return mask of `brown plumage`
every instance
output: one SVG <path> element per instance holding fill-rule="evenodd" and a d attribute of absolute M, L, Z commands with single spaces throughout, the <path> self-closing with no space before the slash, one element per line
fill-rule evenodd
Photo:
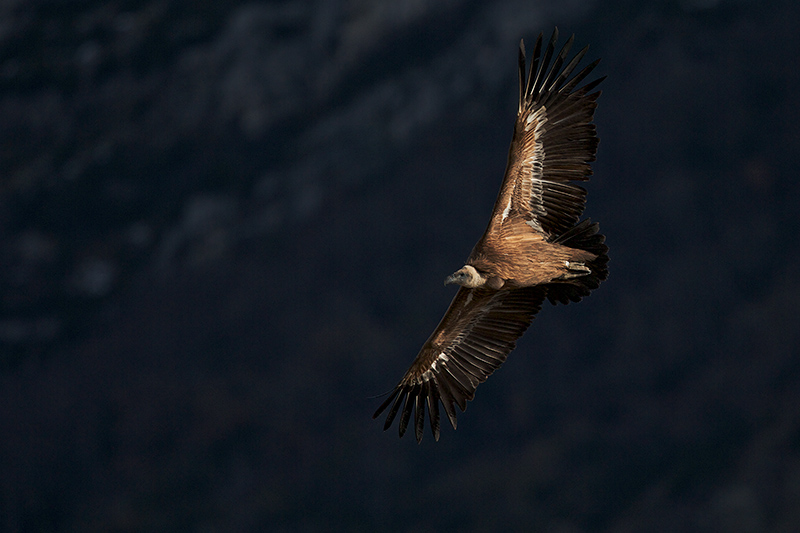
<path fill-rule="evenodd" d="M 376 418 L 391 405 L 384 428 L 389 428 L 400 412 L 399 433 L 402 438 L 412 417 L 417 441 L 422 439 L 426 404 L 433 436 L 437 441 L 440 434 L 439 402 L 455 430 L 457 405 L 463 412 L 478 386 L 503 363 L 547 297 L 552 303 L 577 302 L 607 278 L 607 248 L 596 224 L 579 220 L 585 205 L 586 190 L 570 182 L 589 180 L 598 142 L 592 120 L 599 92 L 591 92 L 605 77 L 576 88 L 600 61 L 595 61 L 571 76 L 589 47 L 584 48 L 564 66 L 574 36 L 569 39 L 548 69 L 559 33 L 556 28 L 542 58 L 542 34 L 536 40 L 531 67 L 526 79 L 524 43 L 519 46 L 520 102 L 505 175 L 488 227 L 470 254 L 465 266 L 444 281 L 462 285 L 441 321 L 423 347 L 405 375 L 372 417 Z"/>

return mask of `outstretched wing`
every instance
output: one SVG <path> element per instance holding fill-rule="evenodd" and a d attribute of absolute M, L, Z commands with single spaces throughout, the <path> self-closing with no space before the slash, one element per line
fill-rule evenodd
<path fill-rule="evenodd" d="M 399 430 L 400 436 L 404 435 L 413 411 L 415 433 L 418 443 L 422 438 L 426 403 L 428 408 L 431 429 L 437 442 L 440 434 L 439 403 L 440 401 L 454 429 L 457 424 L 454 403 L 464 412 L 467 400 L 472 400 L 477 386 L 488 378 L 506 359 L 515 346 L 515 342 L 525 331 L 540 308 L 547 291 L 542 287 L 529 287 L 513 290 L 470 289 L 461 287 L 440 323 L 419 353 L 406 374 L 372 417 L 376 418 L 391 405 L 383 430 L 391 426 L 396 416 L 400 412 Z"/>
<path fill-rule="evenodd" d="M 594 69 L 599 59 L 588 65 L 572 77 L 573 72 L 589 48 L 584 48 L 564 66 L 574 38 L 570 37 L 549 68 L 558 35 L 557 27 L 542 57 L 542 34 L 537 39 L 527 80 L 525 74 L 526 61 L 524 43 L 520 41 L 519 60 L 520 92 L 519 109 L 504 179 L 490 222 L 484 237 L 500 229 L 507 220 L 522 217 L 532 228 L 545 234 L 548 239 L 562 234 L 577 223 L 584 209 L 586 190 L 570 182 L 588 180 L 591 173 L 590 162 L 594 161 L 598 142 L 593 117 L 599 92 L 591 92 L 605 77 L 593 81 L 576 90 L 577 85 Z"/>

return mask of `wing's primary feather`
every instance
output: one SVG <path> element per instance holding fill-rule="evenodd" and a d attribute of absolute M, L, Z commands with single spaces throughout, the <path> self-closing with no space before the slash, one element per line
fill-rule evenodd
<path fill-rule="evenodd" d="M 530 287 L 514 290 L 494 291 L 486 289 L 470 289 L 461 287 L 442 320 L 400 382 L 374 414 L 375 419 L 391 405 L 384 427 L 388 429 L 400 412 L 399 431 L 401 436 L 405 433 L 413 411 L 416 441 L 422 440 L 425 405 L 427 404 L 431 429 L 436 440 L 439 436 L 440 426 L 438 402 L 441 402 L 452 426 L 457 428 L 455 404 L 464 412 L 467 400 L 472 400 L 477 386 L 501 366 L 540 308 L 547 292 L 544 287 Z"/>

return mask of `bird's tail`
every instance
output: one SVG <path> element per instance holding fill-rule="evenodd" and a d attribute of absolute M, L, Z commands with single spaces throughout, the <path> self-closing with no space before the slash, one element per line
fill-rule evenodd
<path fill-rule="evenodd" d="M 561 303 L 578 302 L 583 297 L 589 295 L 591 291 L 597 288 L 608 276 L 608 248 L 604 243 L 606 237 L 599 233 L 599 223 L 592 223 L 588 219 L 580 222 L 557 238 L 554 242 L 568 247 L 585 251 L 592 254 L 596 257 L 583 263 L 592 271 L 585 275 L 560 282 L 554 282 L 547 285 L 548 291 L 547 296 L 552 304 Z"/>

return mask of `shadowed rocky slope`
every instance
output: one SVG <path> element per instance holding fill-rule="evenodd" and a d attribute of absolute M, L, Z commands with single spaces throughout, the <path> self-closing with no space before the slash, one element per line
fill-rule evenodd
<path fill-rule="evenodd" d="M 331 530 L 794 531 L 800 523 L 800 381 L 795 304 L 800 292 L 796 214 L 800 193 L 795 167 L 798 139 L 796 6 L 789 2 L 665 2 L 644 12 L 638 3 L 553 5 L 510 1 L 491 5 L 457 0 L 436 5 L 350 2 L 189 3 L 183 2 L 5 2 L 0 8 L 0 444 L 0 529 L 12 531 L 101 530 Z M 502 175 L 516 107 L 516 45 L 555 25 L 603 60 L 597 70 L 607 75 L 596 117 L 601 142 L 586 211 L 609 237 L 611 277 L 580 306 L 545 307 L 508 361 L 479 391 L 455 432 L 445 429 L 438 444 L 427 433 L 421 445 L 382 431 L 370 414 L 438 321 L 453 294 L 440 281 L 461 264 L 486 224 Z"/>

